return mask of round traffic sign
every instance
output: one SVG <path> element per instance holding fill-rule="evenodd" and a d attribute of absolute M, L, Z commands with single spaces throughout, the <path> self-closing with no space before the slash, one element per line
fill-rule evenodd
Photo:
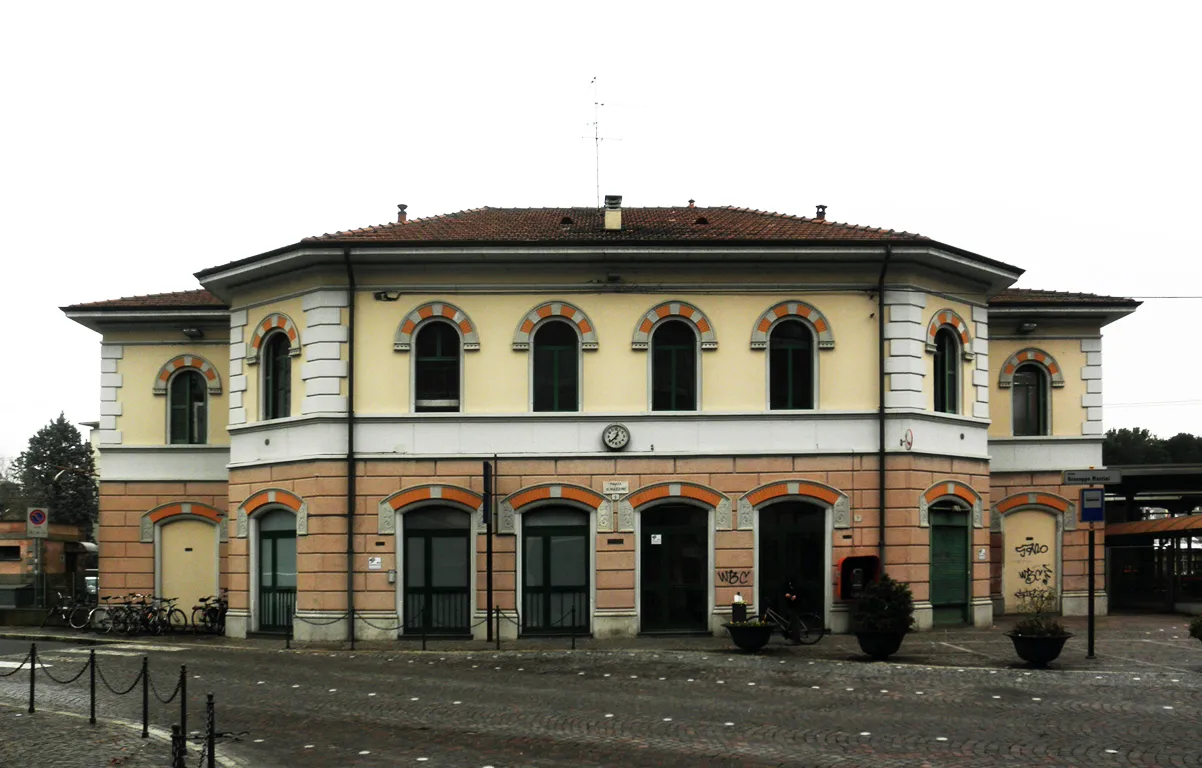
<path fill-rule="evenodd" d="M 34 525 L 42 525 L 46 522 L 47 518 L 45 510 L 39 509 L 30 510 L 29 517 L 29 521 Z"/>

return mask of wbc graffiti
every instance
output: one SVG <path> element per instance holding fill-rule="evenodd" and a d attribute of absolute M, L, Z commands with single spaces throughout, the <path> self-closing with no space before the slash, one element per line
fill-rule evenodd
<path fill-rule="evenodd" d="M 717 576 L 719 582 L 723 584 L 733 586 L 746 585 L 750 582 L 751 576 L 751 570 L 736 570 L 731 569 L 718 571 Z"/>

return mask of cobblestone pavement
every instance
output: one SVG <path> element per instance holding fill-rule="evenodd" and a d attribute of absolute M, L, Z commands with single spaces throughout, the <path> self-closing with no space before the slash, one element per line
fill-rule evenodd
<path fill-rule="evenodd" d="M 98 766 L 120 766 L 124 768 L 165 768 L 169 766 L 170 748 L 164 741 L 140 738 L 140 732 L 122 725 L 100 722 L 95 726 L 89 725 L 86 717 L 41 711 L 29 716 L 24 707 L 0 704 L 0 765 L 9 768 L 51 766 L 58 768 L 94 768 Z"/>
<path fill-rule="evenodd" d="M 765 654 L 737 655 L 724 640 L 659 638 L 634 642 L 635 649 L 596 647 L 571 653 L 563 641 L 510 643 L 516 650 L 460 649 L 460 644 L 433 643 L 425 654 L 409 641 L 351 651 L 282 650 L 277 642 L 113 644 L 97 650 L 105 675 L 119 688 L 135 678 L 144 648 L 149 648 L 156 689 L 166 697 L 183 662 L 188 665 L 191 729 L 199 726 L 205 691 L 217 694 L 219 729 L 250 732 L 219 752 L 257 768 L 420 765 L 441 766 L 991 766 L 997 765 L 1202 766 L 1202 644 L 1187 637 L 1182 617 L 1145 617 L 1101 625 L 1096 660 L 1086 660 L 1084 634 L 1073 639 L 1055 670 L 1039 671 L 1020 667 L 1000 630 L 912 634 L 894 663 L 869 663 L 855 650 L 853 638 L 829 637 L 817 646 L 791 647 L 775 642 Z M 86 675 L 79 683 L 60 687 L 38 680 L 39 707 L 87 712 Z M 105 691 L 101 712 L 132 720 L 140 716 L 140 697 L 116 698 Z M 49 651 L 44 657 L 60 677 L 74 673 L 86 659 L 85 652 Z M 0 679 L 0 700 L 19 704 L 27 694 L 27 676 Z M 152 723 L 168 728 L 178 712 L 151 699 Z"/>

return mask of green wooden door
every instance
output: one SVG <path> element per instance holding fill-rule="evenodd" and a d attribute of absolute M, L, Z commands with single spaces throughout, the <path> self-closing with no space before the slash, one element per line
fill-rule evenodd
<path fill-rule="evenodd" d="M 969 612 L 969 589 L 971 581 L 971 563 L 969 557 L 969 528 L 967 511 L 953 508 L 931 508 L 930 513 L 931 536 L 930 559 L 930 591 L 934 623 L 938 625 L 961 624 L 968 622 Z"/>

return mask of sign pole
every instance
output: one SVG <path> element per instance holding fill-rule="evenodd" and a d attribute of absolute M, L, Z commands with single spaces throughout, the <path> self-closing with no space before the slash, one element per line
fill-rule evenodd
<path fill-rule="evenodd" d="M 1091 521 L 1089 525 L 1088 540 L 1089 553 L 1088 562 L 1088 641 L 1087 659 L 1095 659 L 1095 653 L 1095 524 Z"/>
<path fill-rule="evenodd" d="M 483 510 L 485 518 L 486 548 L 486 607 L 490 612 L 493 605 L 493 523 L 492 519 L 493 495 L 493 466 L 487 461 L 483 461 Z M 493 641 L 493 624 L 491 618 L 487 622 L 487 632 L 486 641 Z"/>

